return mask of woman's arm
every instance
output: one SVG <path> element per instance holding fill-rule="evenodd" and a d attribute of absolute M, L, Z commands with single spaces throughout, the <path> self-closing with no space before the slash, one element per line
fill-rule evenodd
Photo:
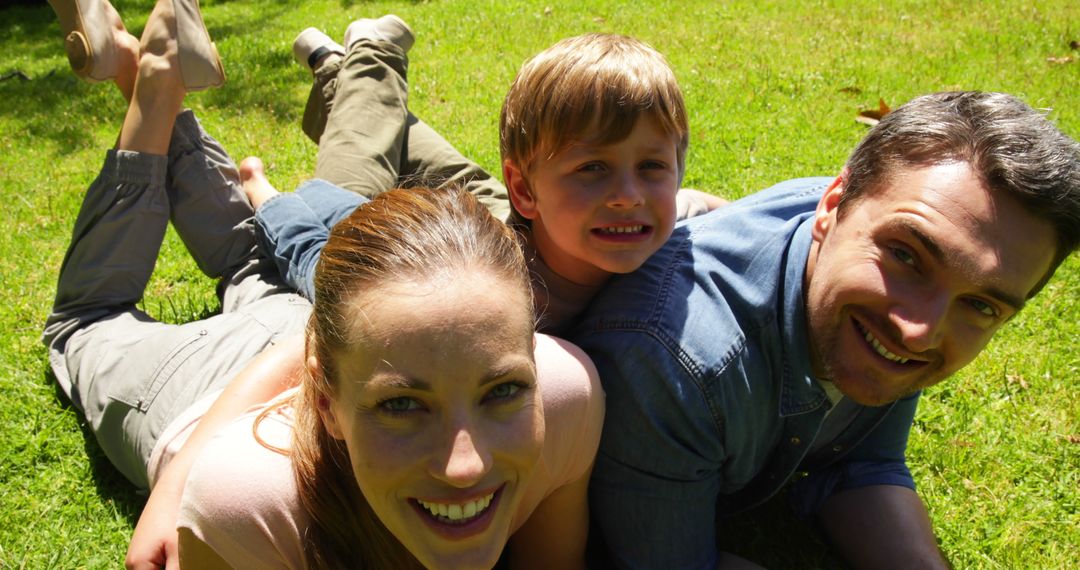
<path fill-rule="evenodd" d="M 125 562 L 126 567 L 133 570 L 157 569 L 164 565 L 169 570 L 178 568 L 176 522 L 184 486 L 191 467 L 201 450 L 220 428 L 254 405 L 265 402 L 289 388 L 298 384 L 303 368 L 304 339 L 300 334 L 269 348 L 253 360 L 233 379 L 199 422 L 190 437 L 162 471 L 149 497 L 133 534 Z"/>
<path fill-rule="evenodd" d="M 539 504 L 527 521 L 510 539 L 510 566 L 513 570 L 558 568 L 563 569 L 585 569 L 585 552 L 589 525 L 588 502 L 587 494 L 591 467 L 582 477 L 556 490 Z"/>

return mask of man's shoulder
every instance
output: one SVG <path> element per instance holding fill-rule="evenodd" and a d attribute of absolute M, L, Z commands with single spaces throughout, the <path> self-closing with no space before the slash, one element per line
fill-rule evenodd
<path fill-rule="evenodd" d="M 807 260 L 789 258 L 786 254 L 799 233 L 804 221 L 811 216 L 822 191 L 833 179 L 817 177 L 789 180 L 678 225 L 667 243 L 635 272 L 614 277 L 593 301 L 578 328 L 578 333 L 623 328 L 642 328 L 660 335 L 669 334 L 674 338 L 682 338 L 696 326 L 714 342 L 726 339 L 736 342 L 744 329 L 758 328 L 772 322 L 784 273 L 789 264 L 803 268 Z"/>

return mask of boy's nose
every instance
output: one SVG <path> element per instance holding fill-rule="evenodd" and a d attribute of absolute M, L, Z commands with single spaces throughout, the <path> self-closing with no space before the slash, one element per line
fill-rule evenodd
<path fill-rule="evenodd" d="M 644 203 L 644 195 L 633 176 L 629 175 L 623 175 L 614 180 L 607 199 L 607 206 L 614 208 L 632 208 L 640 206 Z"/>

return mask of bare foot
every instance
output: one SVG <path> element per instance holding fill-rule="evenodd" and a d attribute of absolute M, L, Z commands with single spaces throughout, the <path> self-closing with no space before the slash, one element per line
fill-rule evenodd
<path fill-rule="evenodd" d="M 246 157 L 240 164 L 239 172 L 244 192 L 253 208 L 257 209 L 268 200 L 280 193 L 271 184 L 265 176 L 265 170 L 263 162 L 257 157 Z"/>

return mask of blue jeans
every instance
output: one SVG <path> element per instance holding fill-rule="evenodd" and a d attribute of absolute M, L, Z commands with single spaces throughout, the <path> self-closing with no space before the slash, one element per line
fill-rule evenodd
<path fill-rule="evenodd" d="M 369 200 L 365 197 L 320 179 L 313 179 L 304 183 L 294 192 L 280 194 L 270 199 L 257 210 L 255 215 L 256 235 L 262 254 L 273 261 L 285 282 L 308 300 L 314 300 L 314 272 L 319 256 L 333 226 Z"/>

